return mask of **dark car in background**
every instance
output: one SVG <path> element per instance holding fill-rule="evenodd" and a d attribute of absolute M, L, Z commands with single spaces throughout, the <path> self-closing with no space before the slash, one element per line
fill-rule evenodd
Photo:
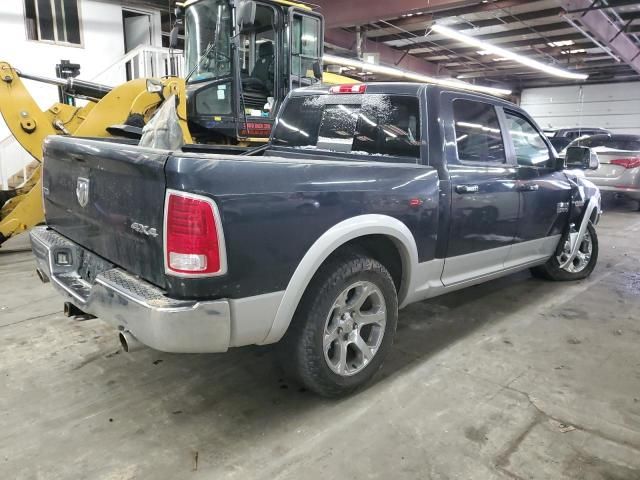
<path fill-rule="evenodd" d="M 562 150 L 566 147 L 573 141 L 578 138 L 600 134 L 610 134 L 610 132 L 604 129 L 595 127 L 579 127 L 577 128 L 545 129 L 544 132 L 550 142 L 558 152 Z"/>

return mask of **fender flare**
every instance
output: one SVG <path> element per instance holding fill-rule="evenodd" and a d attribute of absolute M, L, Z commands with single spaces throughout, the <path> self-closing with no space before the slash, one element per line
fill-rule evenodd
<path fill-rule="evenodd" d="M 298 265 L 289 282 L 282 298 L 270 330 L 261 344 L 267 344 L 276 342 L 282 338 L 287 330 L 300 301 L 310 282 L 318 269 L 331 254 L 338 248 L 351 240 L 368 235 L 383 235 L 389 237 L 397 246 L 402 260 L 403 274 L 399 296 L 400 304 L 411 287 L 418 259 L 417 246 L 412 233 L 404 223 L 390 216 L 374 214 L 366 214 L 347 219 L 337 224 L 325 232 L 308 250 Z"/>

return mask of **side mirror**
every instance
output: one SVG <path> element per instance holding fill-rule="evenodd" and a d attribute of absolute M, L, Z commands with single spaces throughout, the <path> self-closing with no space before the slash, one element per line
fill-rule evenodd
<path fill-rule="evenodd" d="M 321 63 L 319 61 L 315 61 L 312 66 L 314 77 L 321 82 L 323 78 L 323 71 Z"/>
<path fill-rule="evenodd" d="M 246 27 L 249 27 L 255 24 L 256 12 L 256 2 L 248 0 L 242 0 L 238 5 L 236 9 L 236 20 L 239 28 L 242 29 Z"/>
<path fill-rule="evenodd" d="M 557 156 L 552 158 L 554 163 L 553 166 L 554 171 L 561 171 L 565 169 L 565 160 L 563 157 Z"/>
<path fill-rule="evenodd" d="M 178 45 L 179 26 L 176 22 L 172 28 L 170 32 L 169 44 L 169 48 L 174 49 L 176 49 Z"/>
<path fill-rule="evenodd" d="M 585 170 L 589 169 L 594 170 L 598 169 L 599 165 L 599 159 L 597 153 L 587 147 L 574 146 L 566 149 L 565 164 L 567 169 L 581 169 Z"/>

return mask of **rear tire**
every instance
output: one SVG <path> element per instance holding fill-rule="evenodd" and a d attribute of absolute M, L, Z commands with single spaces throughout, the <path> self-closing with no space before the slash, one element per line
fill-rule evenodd
<path fill-rule="evenodd" d="M 592 272 L 597 264 L 598 254 L 598 239 L 595 227 L 589 222 L 587 229 L 587 233 L 584 240 L 579 249 L 579 255 L 582 255 L 582 261 L 577 257 L 573 264 L 565 269 L 560 268 L 562 256 L 567 254 L 567 246 L 560 256 L 553 255 L 545 264 L 531 269 L 532 276 L 539 278 L 556 281 L 571 281 L 580 280 L 588 277 Z"/>
<path fill-rule="evenodd" d="M 357 253 L 337 256 L 321 267 L 305 292 L 288 330 L 278 347 L 278 360 L 284 371 L 311 391 L 326 397 L 337 397 L 349 394 L 369 381 L 380 368 L 392 344 L 397 324 L 398 310 L 397 294 L 392 277 L 384 266 L 376 260 Z"/>

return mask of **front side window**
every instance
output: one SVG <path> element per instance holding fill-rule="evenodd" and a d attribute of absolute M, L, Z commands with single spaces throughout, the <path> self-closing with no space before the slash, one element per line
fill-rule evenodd
<path fill-rule="evenodd" d="M 372 160 L 393 161 L 392 158 L 399 158 L 404 162 L 415 163 L 420 154 L 420 129 L 419 102 L 416 97 L 396 95 L 370 94 L 372 95 L 322 95 L 298 97 L 291 98 L 286 105 L 275 128 L 272 143 L 277 146 L 283 146 L 299 149 L 345 153 L 367 156 Z"/>
<path fill-rule="evenodd" d="M 186 72 L 191 73 L 188 82 L 195 82 L 231 76 L 231 13 L 227 0 L 204 0 L 188 7 L 185 13 L 185 62 Z"/>
<path fill-rule="evenodd" d="M 506 158 L 503 139 L 495 107 L 491 104 L 475 101 L 458 99 L 453 101 L 453 109 L 455 128 L 455 139 L 459 160 L 466 161 L 488 163 L 506 163 Z"/>
<path fill-rule="evenodd" d="M 57 43 L 81 45 L 80 25 L 78 5 L 78 0 L 25 0 L 25 18 L 27 34 L 27 38 L 31 40 L 47 41 Z"/>
<path fill-rule="evenodd" d="M 518 115 L 505 111 L 506 122 L 513 144 L 518 165 L 525 166 L 548 167 L 552 166 L 552 161 L 548 146 L 543 139 L 541 135 L 529 121 Z"/>

